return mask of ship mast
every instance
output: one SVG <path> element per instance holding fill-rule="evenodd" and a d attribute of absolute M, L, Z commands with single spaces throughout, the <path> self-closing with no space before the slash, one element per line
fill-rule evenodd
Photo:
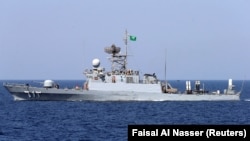
<path fill-rule="evenodd" d="M 124 64 L 124 70 L 128 69 L 127 68 L 127 54 L 128 40 L 128 33 L 126 28 L 125 34 L 125 38 L 124 39 L 126 51 L 125 53 Z"/>
<path fill-rule="evenodd" d="M 116 44 L 113 44 L 109 47 L 107 47 L 104 49 L 106 53 L 111 54 L 111 58 L 109 58 L 112 64 L 111 70 L 113 71 L 111 72 L 117 72 L 115 71 L 122 72 L 126 72 L 127 68 L 127 56 L 128 40 L 128 33 L 126 29 L 125 34 L 125 35 L 124 39 L 126 51 L 125 54 L 120 54 L 120 50 L 121 48 L 114 45 Z"/>

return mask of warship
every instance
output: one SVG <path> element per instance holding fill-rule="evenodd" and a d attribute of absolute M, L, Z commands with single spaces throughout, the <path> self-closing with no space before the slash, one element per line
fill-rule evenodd
<path fill-rule="evenodd" d="M 11 83 L 5 82 L 3 85 L 13 97 L 14 101 L 26 100 L 45 101 L 231 101 L 240 100 L 241 91 L 235 91 L 232 79 L 228 79 L 228 87 L 224 89 L 224 93 L 218 90 L 210 92 L 201 87 L 201 81 L 195 81 L 194 88 L 191 87 L 191 82 L 186 80 L 186 90 L 182 92 L 179 91 L 166 81 L 162 81 L 158 79 L 155 73 L 152 74 L 148 73 L 140 75 L 140 71 L 127 68 L 127 60 L 128 54 L 127 52 L 128 40 L 136 40 L 136 36 L 130 36 L 126 30 L 124 40 L 126 49 L 125 53 L 121 53 L 121 48 L 113 44 L 111 46 L 103 48 L 105 52 L 111 56 L 108 58 L 111 62 L 111 67 L 110 71 L 106 71 L 101 65 L 100 60 L 96 58 L 92 60 L 92 69 L 86 69 L 83 73 L 86 78 L 82 86 L 69 89 L 70 88 L 61 88 L 54 80 L 44 80 L 41 87 L 35 86 L 28 84 Z"/>

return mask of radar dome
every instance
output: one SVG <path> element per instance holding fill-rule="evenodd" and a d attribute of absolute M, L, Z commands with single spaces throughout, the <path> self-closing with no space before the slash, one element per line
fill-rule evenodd
<path fill-rule="evenodd" d="M 54 85 L 55 84 L 53 80 L 45 80 L 44 83 L 44 88 L 52 88 Z"/>
<path fill-rule="evenodd" d="M 92 66 L 96 68 L 99 67 L 100 63 L 100 60 L 96 58 L 97 59 L 93 59 L 92 64 Z"/>

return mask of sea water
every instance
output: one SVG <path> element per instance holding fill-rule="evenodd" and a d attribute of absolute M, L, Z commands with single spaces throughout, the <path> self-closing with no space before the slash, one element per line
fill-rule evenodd
<path fill-rule="evenodd" d="M 240 101 L 224 101 L 176 102 L 97 102 L 92 102 L 88 101 L 78 102 L 54 101 L 14 101 L 10 94 L 0 85 L 0 140 L 5 141 L 16 140 L 20 141 L 47 140 L 45 141 L 54 140 L 62 141 L 81 140 L 91 140 L 95 141 L 102 140 L 122 141 L 127 140 L 128 125 L 147 124 L 173 125 L 176 124 L 197 124 L 201 125 L 206 124 L 234 124 L 239 125 L 246 124 L 250 124 L 250 81 L 244 81 L 244 85 Z M 219 90 L 222 92 L 224 88 L 227 88 L 228 80 L 208 80 L 206 81 L 201 81 L 202 87 L 208 90 Z M 77 86 L 82 86 L 84 81 L 78 80 L 57 80 L 61 87 L 70 88 Z M 170 82 L 172 86 L 178 88 L 180 91 L 185 90 L 185 81 L 180 80 L 176 81 L 172 80 Z M 1 83 L 6 82 L 15 82 L 28 83 L 39 86 L 41 81 L 21 80 L 14 80 L 8 81 L 2 80 Z M 243 81 L 238 80 L 233 81 L 236 90 L 240 90 Z"/>

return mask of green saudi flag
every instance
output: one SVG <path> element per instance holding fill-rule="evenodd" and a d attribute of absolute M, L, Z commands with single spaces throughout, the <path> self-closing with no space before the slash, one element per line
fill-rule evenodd
<path fill-rule="evenodd" d="M 130 36 L 130 40 L 132 41 L 136 41 L 136 36 Z"/>

